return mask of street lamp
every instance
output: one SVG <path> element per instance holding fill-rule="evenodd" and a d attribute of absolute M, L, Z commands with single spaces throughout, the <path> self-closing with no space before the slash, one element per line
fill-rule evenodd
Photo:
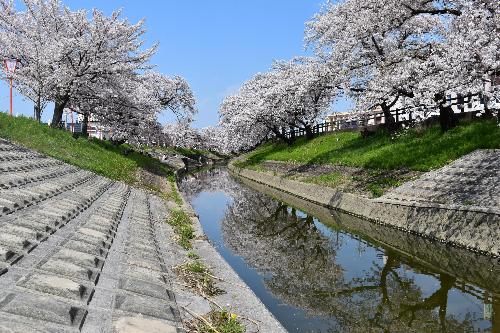
<path fill-rule="evenodd" d="M 13 112 L 13 95 L 12 91 L 13 87 L 13 77 L 15 73 L 15 71 L 19 62 L 18 59 L 14 58 L 5 58 L 4 61 L 4 69 L 10 82 L 10 116 L 12 116 Z"/>

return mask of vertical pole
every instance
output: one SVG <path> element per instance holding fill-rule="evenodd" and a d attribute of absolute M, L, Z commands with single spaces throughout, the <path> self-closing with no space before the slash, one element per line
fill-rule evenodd
<path fill-rule="evenodd" d="M 492 306 L 492 316 L 491 320 L 492 324 L 492 328 L 491 333 L 496 333 L 500 332 L 500 299 L 494 297 L 492 301 L 493 305 Z"/>
<path fill-rule="evenodd" d="M 14 115 L 13 114 L 13 90 L 12 92 L 13 86 L 13 79 L 11 76 L 10 81 L 10 116 Z"/>

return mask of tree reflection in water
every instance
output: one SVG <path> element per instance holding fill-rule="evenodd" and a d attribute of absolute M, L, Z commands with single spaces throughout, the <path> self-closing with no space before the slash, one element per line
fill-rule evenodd
<path fill-rule="evenodd" d="M 351 277 L 337 260 L 337 252 L 343 247 L 342 238 L 329 237 L 318 229 L 312 216 L 300 213 L 283 203 L 241 185 L 232 180 L 224 170 L 218 170 L 216 183 L 213 175 L 198 175 L 192 186 L 183 187 L 191 197 L 202 190 L 223 191 L 232 197 L 232 203 L 228 208 L 221 224 L 222 232 L 226 247 L 244 259 L 248 265 L 260 271 L 267 289 L 276 297 L 285 303 L 303 309 L 309 316 L 333 318 L 332 332 L 474 332 L 474 321 L 479 320 L 478 314 L 462 313 L 456 316 L 447 312 L 450 290 L 455 287 L 456 279 L 450 275 L 427 272 L 408 259 L 391 250 L 384 250 L 384 262 L 367 263 L 369 267 L 358 276 Z M 410 265 L 412 271 L 432 275 L 439 280 L 439 287 L 428 297 L 415 280 L 415 274 L 404 274 L 405 269 Z M 500 314 L 499 305 L 494 305 L 494 323 Z M 498 332 L 499 328 L 494 325 L 490 332 Z"/>

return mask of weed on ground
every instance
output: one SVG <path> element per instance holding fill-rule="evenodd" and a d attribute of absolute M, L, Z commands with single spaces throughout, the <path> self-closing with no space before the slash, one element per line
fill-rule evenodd
<path fill-rule="evenodd" d="M 204 296 L 214 296 L 219 295 L 226 292 L 216 286 L 215 278 L 212 274 L 209 269 L 202 261 L 198 260 L 193 260 L 195 261 L 190 261 L 178 266 L 174 267 L 174 270 L 178 275 L 186 284 L 190 288 L 196 292 Z"/>
<path fill-rule="evenodd" d="M 247 330 L 240 322 L 237 315 L 225 309 L 221 310 L 216 310 L 214 309 L 204 316 L 196 318 L 186 324 L 189 333 L 243 333 Z"/>
<path fill-rule="evenodd" d="M 178 208 L 172 210 L 169 217 L 166 222 L 173 227 L 174 232 L 175 232 L 178 244 L 182 246 L 184 249 L 188 250 L 192 248 L 191 240 L 194 238 L 194 229 L 190 218 L 187 213 L 182 210 Z"/>

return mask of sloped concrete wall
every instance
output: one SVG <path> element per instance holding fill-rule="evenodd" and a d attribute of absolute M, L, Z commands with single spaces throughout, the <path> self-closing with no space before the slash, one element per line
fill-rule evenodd
<path fill-rule="evenodd" d="M 468 210 L 463 207 L 455 207 L 429 203 L 409 202 L 398 202 L 381 199 L 368 199 L 349 194 L 336 191 L 334 189 L 313 184 L 304 183 L 257 171 L 237 168 L 231 162 L 228 167 L 233 173 L 243 177 L 293 195 L 305 200 L 358 217 L 366 219 L 373 223 L 384 225 L 441 242 L 464 248 L 491 256 L 500 257 L 500 214 L 490 210 Z"/>

